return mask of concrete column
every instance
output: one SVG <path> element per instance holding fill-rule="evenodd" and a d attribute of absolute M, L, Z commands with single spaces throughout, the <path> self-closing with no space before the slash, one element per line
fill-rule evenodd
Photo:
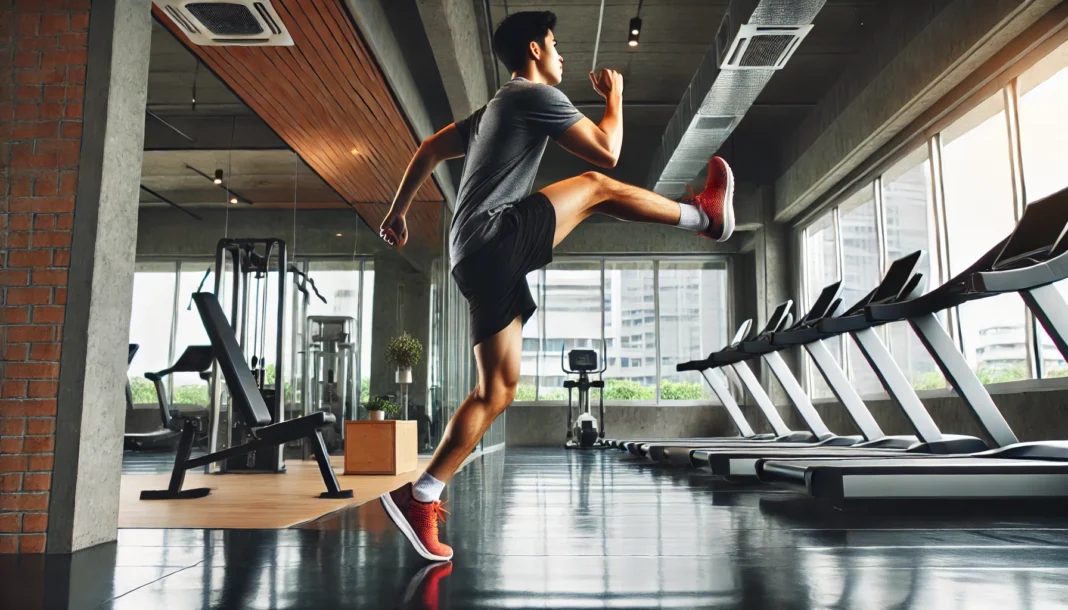
<path fill-rule="evenodd" d="M 151 27 L 151 0 L 96 0 L 91 4 L 84 109 L 85 120 L 81 147 L 58 392 L 55 462 L 48 526 L 47 552 L 67 553 L 116 539 L 124 420 L 124 387 L 137 229 L 138 195 L 142 157 Z"/>

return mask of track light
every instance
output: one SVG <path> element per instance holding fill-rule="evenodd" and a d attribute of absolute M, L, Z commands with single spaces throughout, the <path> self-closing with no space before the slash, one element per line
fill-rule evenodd
<path fill-rule="evenodd" d="M 642 21 L 640 17 L 634 17 L 630 22 L 628 40 L 628 46 L 635 47 L 638 45 L 641 31 Z"/>
<path fill-rule="evenodd" d="M 215 169 L 213 183 L 220 186 L 223 182 L 223 169 Z"/>
<path fill-rule="evenodd" d="M 239 202 L 237 198 L 238 197 L 231 197 L 230 199 L 230 203 L 232 204 L 236 204 Z"/>

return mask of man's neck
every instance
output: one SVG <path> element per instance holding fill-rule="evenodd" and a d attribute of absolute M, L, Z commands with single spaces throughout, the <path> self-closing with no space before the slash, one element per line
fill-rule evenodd
<path fill-rule="evenodd" d="M 545 84 L 549 84 L 548 81 L 532 64 L 511 74 L 512 78 L 520 77 L 535 83 Z"/>

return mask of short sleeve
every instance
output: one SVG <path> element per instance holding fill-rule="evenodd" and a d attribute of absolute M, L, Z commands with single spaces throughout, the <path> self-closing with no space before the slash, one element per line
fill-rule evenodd
<path fill-rule="evenodd" d="M 570 128 L 581 120 L 584 116 L 570 101 L 564 93 L 554 87 L 546 85 L 533 87 L 528 98 L 524 114 L 527 121 L 534 129 L 542 132 L 549 137 L 555 140 L 561 136 Z"/>
<path fill-rule="evenodd" d="M 467 117 L 454 123 L 457 131 L 461 138 L 465 151 L 469 148 L 471 135 L 475 131 L 477 131 L 477 126 L 481 116 L 485 109 L 485 105 Z"/>

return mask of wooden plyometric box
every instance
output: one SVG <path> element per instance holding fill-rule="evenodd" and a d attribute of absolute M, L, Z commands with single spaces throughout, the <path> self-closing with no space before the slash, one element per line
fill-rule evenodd
<path fill-rule="evenodd" d="M 344 474 L 372 474 L 395 475 L 416 470 L 418 461 L 417 442 L 417 421 L 345 421 L 344 462 Z"/>

